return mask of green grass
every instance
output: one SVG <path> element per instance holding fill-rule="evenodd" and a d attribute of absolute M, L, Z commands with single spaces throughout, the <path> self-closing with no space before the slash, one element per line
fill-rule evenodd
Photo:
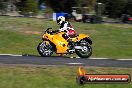
<path fill-rule="evenodd" d="M 23 54 L 27 53 L 29 54 L 38 55 L 36 48 L 38 44 L 41 40 L 41 34 L 38 35 L 34 34 L 28 34 L 24 32 L 26 31 L 34 31 L 43 32 L 45 28 L 51 27 L 56 30 L 57 29 L 60 27 L 55 22 L 44 19 L 40 19 L 24 18 L 6 17 L 0 17 L 0 53 L 6 53 L 19 54 Z M 93 49 L 93 53 L 92 57 L 97 57 L 116 58 L 132 58 L 132 25 L 124 24 L 86 24 L 74 22 L 72 23 L 77 33 L 84 33 L 90 35 L 93 41 L 93 46 L 92 44 Z"/>
<path fill-rule="evenodd" d="M 13 66 L 0 66 L 0 88 L 98 88 L 131 88 L 131 83 L 129 84 L 87 84 L 83 86 L 78 85 L 76 82 L 77 71 L 78 67 L 74 67 L 60 66 L 62 67 L 56 66 L 52 66 L 48 67 L 44 66 L 17 66 L 19 67 Z M 91 74 L 109 74 L 107 73 L 116 74 L 131 74 L 132 76 L 132 69 L 130 68 L 99 68 L 89 67 L 85 67 L 88 73 Z"/>
<path fill-rule="evenodd" d="M 1 39 L 0 44 L 0 53 L 4 53 L 19 54 L 25 54 L 27 53 L 32 54 L 36 54 L 37 50 L 36 51 L 36 47 L 39 42 L 38 40 L 40 39 L 35 35 L 24 35 L 20 33 L 15 32 L 6 30 L 7 31 L 3 30 L 0 30 L 0 41 Z"/>

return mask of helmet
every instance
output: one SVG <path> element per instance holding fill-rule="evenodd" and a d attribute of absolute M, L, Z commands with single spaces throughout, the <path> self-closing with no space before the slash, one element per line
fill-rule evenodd
<path fill-rule="evenodd" d="M 63 16 L 59 16 L 57 20 L 58 25 L 59 24 L 62 24 L 62 22 L 65 22 L 65 17 Z"/>

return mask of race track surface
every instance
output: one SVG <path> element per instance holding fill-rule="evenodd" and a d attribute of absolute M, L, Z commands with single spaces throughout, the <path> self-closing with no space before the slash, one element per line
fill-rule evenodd
<path fill-rule="evenodd" d="M 51 57 L 47 57 L 31 56 L 15 56 L 1 55 L 0 58 L 0 64 L 14 64 L 18 65 L 16 64 L 23 65 L 28 64 L 28 65 L 32 64 L 30 65 L 60 65 L 77 66 L 81 65 L 86 66 L 104 67 L 126 67 L 131 68 L 132 66 L 132 60 L 122 60 L 106 59 L 88 59 L 76 58 L 60 57 L 55 56 Z"/>

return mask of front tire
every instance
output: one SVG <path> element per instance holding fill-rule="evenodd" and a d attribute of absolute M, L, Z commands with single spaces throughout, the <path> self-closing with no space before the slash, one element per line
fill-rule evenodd
<path fill-rule="evenodd" d="M 77 55 L 82 58 L 89 58 L 92 54 L 92 47 L 88 44 L 87 45 L 83 45 L 81 46 L 82 48 L 83 49 L 79 49 L 75 50 Z"/>
<path fill-rule="evenodd" d="M 51 43 L 47 44 L 44 42 L 40 42 L 37 48 L 38 51 L 40 55 L 44 57 L 49 56 L 51 56 L 53 53 L 53 48 L 51 44 L 49 44 Z"/>

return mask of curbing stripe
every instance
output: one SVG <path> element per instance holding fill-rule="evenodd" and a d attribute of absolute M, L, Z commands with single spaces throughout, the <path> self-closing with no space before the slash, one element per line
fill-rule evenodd
<path fill-rule="evenodd" d="M 9 54 L 0 54 L 2 56 L 21 56 L 23 55 L 19 55 Z"/>
<path fill-rule="evenodd" d="M 90 59 L 110 59 L 108 58 L 87 58 Z"/>
<path fill-rule="evenodd" d="M 108 58 L 87 58 L 90 59 L 110 59 Z M 72 58 L 81 58 L 79 57 L 69 57 Z"/>
<path fill-rule="evenodd" d="M 79 57 L 69 57 L 72 58 L 81 58 Z"/>
<path fill-rule="evenodd" d="M 12 56 L 23 56 L 21 55 L 9 55 Z"/>
<path fill-rule="evenodd" d="M 116 59 L 119 60 L 132 60 L 132 59 Z"/>
<path fill-rule="evenodd" d="M 67 63 L 65 64 L 72 65 L 81 65 L 85 63 Z"/>
<path fill-rule="evenodd" d="M 104 59 L 109 59 L 110 61 L 110 58 L 89 58 L 87 59 L 96 60 L 104 60 L 102 59 L 106 60 Z M 111 59 L 112 60 L 132 60 L 132 59 Z M 81 58 L 79 57 L 69 57 L 72 58 Z"/>

